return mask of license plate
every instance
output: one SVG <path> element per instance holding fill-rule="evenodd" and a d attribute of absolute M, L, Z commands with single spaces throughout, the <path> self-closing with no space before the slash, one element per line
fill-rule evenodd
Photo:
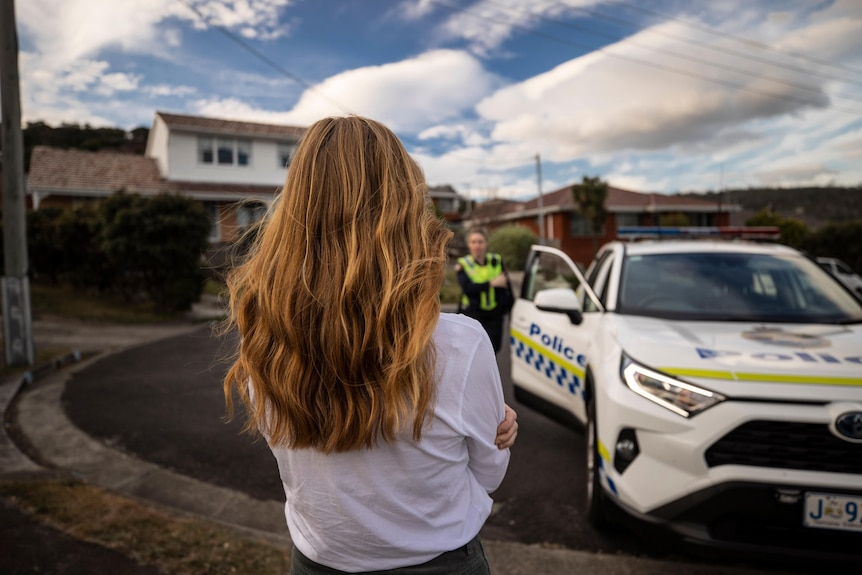
<path fill-rule="evenodd" d="M 814 492 L 805 494 L 805 505 L 803 523 L 805 527 L 853 531 L 862 533 L 862 496 L 849 496 Z"/>

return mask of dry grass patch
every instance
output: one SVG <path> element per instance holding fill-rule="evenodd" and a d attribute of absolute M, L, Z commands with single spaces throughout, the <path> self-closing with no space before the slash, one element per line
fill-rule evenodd
<path fill-rule="evenodd" d="M 40 481 L 14 481 L 0 482 L 0 495 L 40 521 L 64 532 L 73 537 L 112 549 L 143 565 L 151 565 L 166 573 L 178 575 L 261 574 L 286 574 L 289 570 L 289 549 L 276 546 L 207 521 L 175 516 L 145 506 L 137 502 L 89 485 L 73 481 L 44 480 Z"/>
<path fill-rule="evenodd" d="M 152 304 L 144 302 L 132 304 L 111 296 L 89 294 L 76 291 L 68 287 L 34 283 L 30 285 L 32 315 L 36 318 L 47 315 L 78 319 L 84 321 L 135 324 L 147 324 L 163 322 L 174 318 L 174 315 L 156 313 Z"/>

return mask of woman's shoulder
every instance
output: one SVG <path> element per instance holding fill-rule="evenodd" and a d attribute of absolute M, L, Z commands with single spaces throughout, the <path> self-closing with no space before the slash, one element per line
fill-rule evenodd
<path fill-rule="evenodd" d="M 485 334 L 484 327 L 475 319 L 459 313 L 441 313 L 439 322 L 435 331 L 435 336 L 452 336 L 474 334 Z"/>

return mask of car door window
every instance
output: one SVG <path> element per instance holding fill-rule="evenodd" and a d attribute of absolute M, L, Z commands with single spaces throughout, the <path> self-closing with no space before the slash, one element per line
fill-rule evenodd
<path fill-rule="evenodd" d="M 600 254 L 588 268 L 586 278 L 592 287 L 596 288 L 596 280 L 604 262 L 609 258 L 612 253 L 610 250 L 606 250 L 604 253 Z"/>
<path fill-rule="evenodd" d="M 536 254 L 529 271 L 528 280 L 525 292 L 525 297 L 532 301 L 537 293 L 543 290 L 555 288 L 569 288 L 575 290 L 580 286 L 580 282 L 570 266 L 563 259 L 552 253 L 541 252 Z"/>
<path fill-rule="evenodd" d="M 609 278 L 614 259 L 611 251 L 607 251 L 602 257 L 588 281 L 598 295 L 603 306 L 607 307 L 607 299 L 610 283 Z M 588 298 L 584 302 L 583 312 L 592 312 L 599 311 L 598 306 Z"/>

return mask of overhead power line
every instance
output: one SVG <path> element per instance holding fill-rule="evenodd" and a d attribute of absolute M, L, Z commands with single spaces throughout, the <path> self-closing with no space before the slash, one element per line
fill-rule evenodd
<path fill-rule="evenodd" d="M 520 30 L 525 33 L 582 49 L 591 52 L 601 52 L 611 57 L 670 72 L 683 75 L 773 99 L 779 99 L 795 103 L 807 105 L 816 105 L 814 101 L 786 95 L 778 94 L 724 80 L 718 79 L 675 67 L 612 52 L 603 47 L 598 48 L 570 40 L 565 39 L 504 20 L 470 12 L 464 6 L 456 6 L 440 0 L 429 0 L 430 4 L 440 6 L 454 12 L 459 12 L 472 17 L 497 23 L 501 23 Z M 855 116 L 862 116 L 862 111 L 846 109 L 834 106 L 830 109 Z"/>
<path fill-rule="evenodd" d="M 732 66 L 689 55 L 673 50 L 651 46 L 645 43 L 627 40 L 633 45 L 699 64 L 702 64 L 734 73 L 751 77 L 753 72 Z M 549 18 L 530 12 L 525 12 L 547 22 L 554 23 L 596 36 L 618 41 L 623 38 L 584 26 Z M 795 89 L 820 94 L 824 94 L 821 90 L 802 84 L 770 76 L 763 75 L 758 77 L 778 84 L 782 84 Z M 862 103 L 862 99 L 849 96 L 834 95 L 831 97 Z"/>
<path fill-rule="evenodd" d="M 354 113 L 345 106 L 328 96 L 313 85 L 285 68 L 225 28 L 213 22 L 197 8 L 185 0 L 176 0 L 193 12 L 208 26 L 216 30 L 272 68 L 325 100 L 346 114 Z"/>
<path fill-rule="evenodd" d="M 792 57 L 825 66 L 836 68 L 844 71 L 862 75 L 862 70 L 831 62 L 798 52 L 786 51 L 782 51 L 774 48 L 770 45 L 740 36 L 718 30 L 714 28 L 684 19 L 667 15 L 629 2 L 618 0 L 619 3 L 634 10 L 644 13 L 650 14 L 665 20 L 674 20 L 706 32 L 726 37 L 757 48 L 786 57 Z"/>
<path fill-rule="evenodd" d="M 197 8 L 184 0 L 176 0 L 194 13 L 208 26 L 216 30 L 278 72 L 304 87 L 318 96 L 326 100 L 345 114 L 356 114 L 352 110 L 331 98 L 307 81 L 286 69 L 225 28 L 213 22 Z M 450 153 L 448 156 L 463 162 L 486 165 L 486 161 L 461 156 L 456 153 Z M 418 148 L 424 146 L 419 140 L 399 135 L 402 141 Z"/>
<path fill-rule="evenodd" d="M 758 56 L 748 53 L 731 49 L 727 47 L 717 47 L 706 41 L 702 41 L 669 32 L 665 30 L 652 29 L 651 32 L 724 54 L 773 66 L 818 77 L 826 80 L 844 82 L 862 86 L 862 79 L 856 80 L 844 77 L 840 77 L 803 67 Z M 599 19 L 620 23 L 639 29 L 640 23 L 629 19 L 605 13 L 594 8 L 578 7 L 571 6 L 571 9 Z M 547 20 L 566 26 L 575 26 L 560 20 L 543 17 Z M 826 62 L 812 60 L 812 62 L 821 65 L 832 65 Z M 844 69 L 853 73 L 862 74 L 853 70 Z M 785 53 L 777 52 L 783 56 L 788 57 Z M 719 32 L 709 32 L 715 34 Z"/>

